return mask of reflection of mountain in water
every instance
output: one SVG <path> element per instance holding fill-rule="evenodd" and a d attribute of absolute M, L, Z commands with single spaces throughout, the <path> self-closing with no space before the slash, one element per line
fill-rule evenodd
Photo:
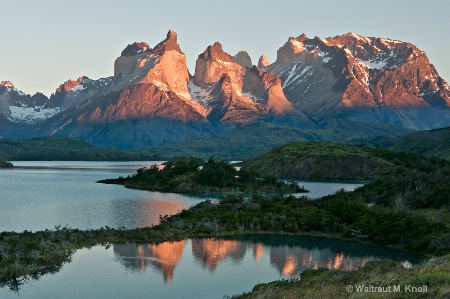
<path fill-rule="evenodd" d="M 297 275 L 306 269 L 316 269 L 320 268 L 339 269 L 348 271 L 353 270 L 365 265 L 370 260 L 375 259 L 372 257 L 353 257 L 346 255 L 342 252 L 335 253 L 329 249 L 314 249 L 310 250 L 299 247 L 280 246 L 270 248 L 270 261 L 273 266 L 280 271 L 280 274 L 284 276 L 293 276 Z"/>
<path fill-rule="evenodd" d="M 144 271 L 148 265 L 150 265 L 161 271 L 166 282 L 172 282 L 174 270 L 182 258 L 183 251 L 185 244 L 185 240 L 177 242 L 166 242 L 158 244 L 118 244 L 114 245 L 114 252 L 119 258 L 121 262 L 124 266 L 133 270 L 137 270 Z"/>
<path fill-rule="evenodd" d="M 201 267 L 213 272 L 219 267 L 222 262 L 231 261 L 235 264 L 246 263 L 253 263 L 262 260 L 270 254 L 270 264 L 279 271 L 281 276 L 296 276 L 306 269 L 328 268 L 329 269 L 354 270 L 365 265 L 370 260 L 385 258 L 401 261 L 409 260 L 414 263 L 420 261 L 419 257 L 386 248 L 329 239 L 308 237 L 268 236 L 241 236 L 240 240 L 232 239 L 195 239 L 176 242 L 166 242 L 158 244 L 138 244 L 114 245 L 114 252 L 120 261 L 125 267 L 134 271 L 144 271 L 149 265 L 161 272 L 166 282 L 172 281 L 175 269 L 182 259 L 183 252 L 186 242 L 191 242 L 192 254 L 188 258 L 193 258 Z M 247 251 L 249 255 L 245 259 Z"/>
<path fill-rule="evenodd" d="M 208 239 L 192 239 L 192 251 L 195 258 L 201 263 L 203 267 L 208 268 L 210 271 L 214 271 L 219 263 L 229 257 L 231 257 L 234 262 L 239 262 L 244 258 L 247 248 L 250 244 L 247 242 L 243 242 L 232 240 Z"/>

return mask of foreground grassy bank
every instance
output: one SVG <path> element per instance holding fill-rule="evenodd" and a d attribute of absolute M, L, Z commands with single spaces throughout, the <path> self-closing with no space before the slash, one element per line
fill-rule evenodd
<path fill-rule="evenodd" d="M 450 254 L 442 257 L 434 258 L 408 269 L 397 263 L 390 260 L 374 261 L 369 262 L 363 267 L 355 271 L 329 270 L 325 269 L 309 270 L 302 271 L 300 280 L 283 280 L 255 286 L 251 292 L 240 295 L 233 296 L 234 299 L 281 298 L 291 299 L 304 298 L 409 298 L 450 298 Z"/>

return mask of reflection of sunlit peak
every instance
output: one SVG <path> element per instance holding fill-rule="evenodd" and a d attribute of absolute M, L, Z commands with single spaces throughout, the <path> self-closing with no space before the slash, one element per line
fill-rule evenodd
<path fill-rule="evenodd" d="M 181 261 L 184 247 L 185 243 L 185 240 L 181 241 L 175 242 L 166 242 L 158 244 L 148 244 L 147 247 L 152 253 L 152 256 L 156 258 L 158 262 L 152 262 L 153 265 L 161 270 L 163 274 L 164 280 L 166 283 L 170 283 L 173 279 L 174 271 L 177 264 Z"/>
<path fill-rule="evenodd" d="M 256 261 L 260 260 L 263 254 L 264 250 L 264 245 L 262 243 L 258 243 L 254 245 L 253 250 L 253 254 Z"/>
<path fill-rule="evenodd" d="M 325 266 L 329 269 L 332 269 L 333 267 L 333 261 L 330 257 L 327 262 L 327 266 Z"/>
<path fill-rule="evenodd" d="M 281 271 L 281 274 L 284 276 L 294 276 L 296 271 L 297 263 L 296 259 L 294 255 L 291 254 L 287 256 L 286 261 Z"/>
<path fill-rule="evenodd" d="M 158 244 L 148 244 L 144 245 L 140 244 L 139 245 L 133 244 L 114 244 L 114 250 L 115 254 L 119 255 L 125 266 L 134 270 L 144 271 L 149 264 L 162 272 L 165 282 L 170 283 L 173 279 L 175 268 L 181 260 L 185 243 L 185 240 L 177 242 L 166 242 Z"/>
<path fill-rule="evenodd" d="M 136 256 L 139 257 L 144 257 L 144 250 L 143 245 L 137 245 L 136 250 Z"/>
<path fill-rule="evenodd" d="M 333 265 L 333 269 L 341 269 L 344 259 L 344 255 L 341 253 L 337 253 L 335 257 L 335 260 Z"/>
<path fill-rule="evenodd" d="M 199 240 L 192 240 L 192 248 L 194 255 L 200 259 L 204 265 L 210 269 L 208 270 L 214 271 L 216 268 L 219 262 L 225 259 L 232 254 L 237 251 L 242 242 L 236 241 L 223 240 L 211 239 L 203 239 Z"/>

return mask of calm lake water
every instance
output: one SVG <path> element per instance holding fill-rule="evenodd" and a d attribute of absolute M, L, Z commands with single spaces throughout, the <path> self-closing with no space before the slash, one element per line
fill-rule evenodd
<path fill-rule="evenodd" d="M 108 185 L 96 183 L 99 179 L 114 178 L 135 173 L 138 168 L 162 163 L 157 161 L 141 162 L 33 162 L 16 162 L 13 169 L 0 169 L 0 231 L 14 231 L 51 229 L 58 225 L 84 229 L 98 228 L 106 226 L 117 228 L 123 226 L 129 228 L 150 226 L 159 223 L 159 215 L 171 215 L 207 199 L 207 197 L 199 197 L 168 193 L 151 192 L 127 189 L 119 185 Z M 303 185 L 312 192 L 303 195 L 314 198 L 334 193 L 342 188 L 350 191 L 363 184 L 352 182 L 304 182 L 300 181 L 298 185 Z"/>
<path fill-rule="evenodd" d="M 71 262 L 66 264 L 56 274 L 45 274 L 37 280 L 27 281 L 17 294 L 4 287 L 0 289 L 0 298 L 175 298 L 218 298 L 251 290 L 255 284 L 283 278 L 297 277 L 305 269 L 324 267 L 348 270 L 356 269 L 372 259 L 389 258 L 401 261 L 417 262 L 418 257 L 383 248 L 334 240 L 306 237 L 254 236 L 237 239 L 191 239 L 172 243 L 152 244 L 113 244 L 107 248 L 100 246 L 80 250 L 75 253 Z M 0 231 L 41 230 L 59 225 L 85 229 L 107 226 L 128 228 L 148 226 L 159 223 L 159 215 L 170 215 L 203 201 L 207 198 L 176 194 L 131 190 L 118 185 L 97 184 L 97 180 L 133 174 L 139 168 L 161 162 L 144 162 L 13 162 L 16 168 L 0 170 Z M 297 182 L 312 192 L 306 196 L 315 198 L 334 193 L 343 188 L 350 191 L 363 184 L 352 182 L 306 182 Z"/>
<path fill-rule="evenodd" d="M 121 298 L 222 298 L 226 295 L 236 294 L 251 290 L 257 284 L 283 278 L 298 278 L 299 274 L 306 269 L 316 269 L 320 267 L 331 269 L 353 270 L 359 268 L 369 261 L 384 258 L 388 258 L 403 262 L 417 263 L 421 257 L 406 254 L 391 249 L 322 238 L 285 236 L 247 236 L 237 239 L 190 239 L 177 242 L 167 242 L 159 244 L 114 244 L 108 248 L 97 246 L 90 249 L 83 249 L 76 252 L 71 262 L 63 266 L 60 272 L 50 275 L 44 275 L 38 280 L 32 280 L 23 285 L 17 295 L 6 288 L 0 288 L 0 298 L 44 298 L 48 299 L 71 298 L 106 298 L 110 299 Z"/>

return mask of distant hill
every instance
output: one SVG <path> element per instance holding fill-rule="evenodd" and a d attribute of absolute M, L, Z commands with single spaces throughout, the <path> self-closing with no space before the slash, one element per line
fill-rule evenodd
<path fill-rule="evenodd" d="M 398 140 L 395 144 L 390 147 L 391 150 L 409 152 L 420 154 L 427 156 L 434 156 L 450 160 L 450 127 L 441 129 L 426 131 L 416 132 L 408 134 Z"/>
<path fill-rule="evenodd" d="M 152 155 L 144 153 L 128 152 L 123 152 L 113 148 L 97 148 L 84 141 L 71 138 L 62 138 L 46 137 L 44 138 L 37 138 L 24 140 L 0 139 L 0 160 L 21 161 L 30 161 L 34 160 L 41 161 L 121 161 L 154 160 L 165 160 L 162 156 Z"/>
<path fill-rule="evenodd" d="M 310 142 L 298 141 L 270 151 L 252 160 L 248 161 L 243 165 L 242 169 L 251 172 L 255 172 L 262 176 L 273 176 L 278 178 L 315 179 L 333 179 L 337 180 L 354 179 L 371 179 L 379 174 L 391 172 L 399 167 L 391 161 L 400 154 L 378 149 L 360 148 L 348 145 L 325 142 Z"/>
<path fill-rule="evenodd" d="M 228 132 L 223 133 L 217 136 L 199 137 L 186 140 L 177 144 L 167 145 L 155 148 L 142 150 L 144 153 L 168 157 L 181 156 L 194 156 L 206 159 L 212 156 L 217 159 L 234 160 L 246 160 L 254 158 L 272 149 L 295 141 L 306 140 L 323 140 L 335 142 L 355 143 L 355 140 L 366 138 L 369 136 L 374 140 L 381 138 L 386 138 L 390 140 L 397 140 L 402 136 L 411 131 L 403 128 L 397 128 L 387 125 L 383 125 L 366 122 L 360 122 L 336 121 L 335 124 L 326 128 L 316 129 L 295 128 L 285 124 L 270 124 L 263 122 L 240 127 Z M 347 133 L 351 130 L 351 134 Z"/>

